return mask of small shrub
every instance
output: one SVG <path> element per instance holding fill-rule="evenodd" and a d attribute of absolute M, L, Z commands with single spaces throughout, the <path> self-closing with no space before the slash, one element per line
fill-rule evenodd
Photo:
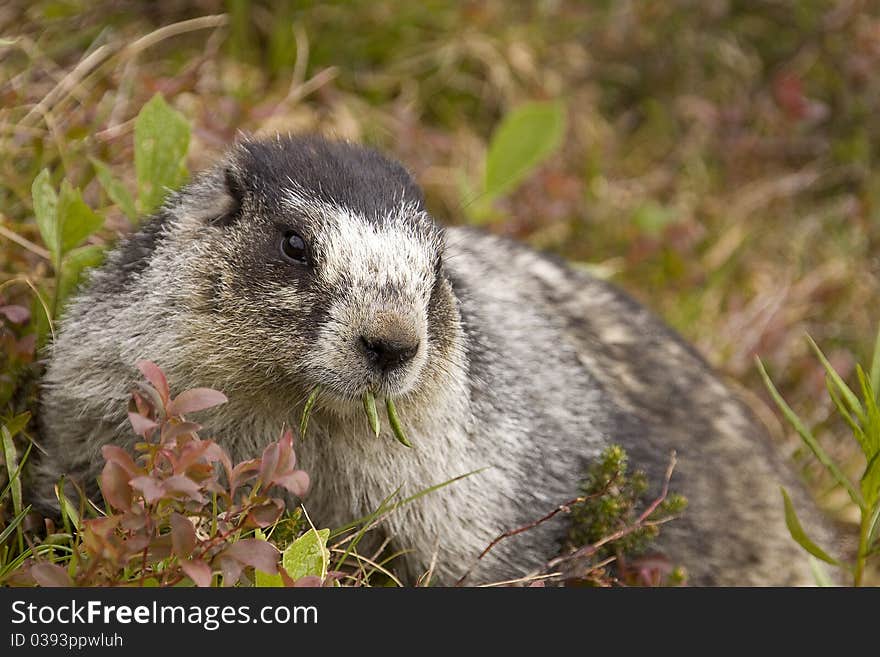
<path fill-rule="evenodd" d="M 567 539 L 569 550 L 578 550 L 586 564 L 580 566 L 584 575 L 574 575 L 572 579 L 596 583 L 621 583 L 629 585 L 642 585 L 681 584 L 686 580 L 685 570 L 670 563 L 665 557 L 647 553 L 651 543 L 659 534 L 661 525 L 683 511 L 687 500 L 681 495 L 668 493 L 665 487 L 663 493 L 651 503 L 645 500 L 648 487 L 648 479 L 644 472 L 637 470 L 630 474 L 626 452 L 620 447 L 613 445 L 604 450 L 600 457 L 591 467 L 587 478 L 581 489 L 582 499 L 572 506 L 570 527 Z M 616 563 L 615 578 L 608 578 L 603 565 Z"/>
<path fill-rule="evenodd" d="M 254 532 L 279 525 L 286 507 L 280 493 L 304 496 L 310 483 L 306 472 L 297 469 L 291 431 L 265 447 L 261 457 L 234 464 L 225 450 L 213 441 L 199 438 L 200 425 L 187 421 L 184 415 L 225 403 L 224 395 L 208 388 L 189 389 L 172 398 L 165 376 L 154 363 L 143 361 L 137 364 L 147 380 L 132 395 L 129 417 L 132 429 L 142 440 L 136 444 L 134 456 L 117 445 L 105 445 L 101 451 L 106 462 L 99 480 L 106 510 L 85 502 L 79 506 L 94 517 L 84 519 L 65 495 L 62 486 L 57 487 L 65 530 L 48 536 L 38 551 L 31 551 L 18 570 L 11 573 L 11 583 L 48 586 L 171 585 L 186 584 L 227 586 L 254 581 L 253 570 L 277 578 L 279 585 L 322 584 L 327 577 L 326 565 L 316 572 L 297 560 L 294 580 L 285 568 L 279 569 L 279 550 Z"/>

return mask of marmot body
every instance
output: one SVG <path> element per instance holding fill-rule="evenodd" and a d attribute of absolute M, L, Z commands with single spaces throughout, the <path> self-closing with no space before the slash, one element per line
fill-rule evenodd
<path fill-rule="evenodd" d="M 225 160 L 170 197 L 159 213 L 111 253 L 67 309 L 51 353 L 42 396 L 41 433 L 47 454 L 35 465 L 34 501 L 48 508 L 54 504 L 52 485 L 63 475 L 78 477 L 92 492 L 102 464 L 100 448 L 109 442 L 130 446 L 135 440 L 126 418 L 126 402 L 139 375 L 134 366 L 139 359 L 155 360 L 167 373 L 174 391 L 203 385 L 224 391 L 230 402 L 198 418 L 237 461 L 253 457 L 286 426 L 297 426 L 305 398 L 317 384 L 322 387 L 305 439 L 296 443 L 300 466 L 309 472 L 313 486 L 303 502 L 316 525 L 336 527 L 371 513 L 398 487 L 404 497 L 463 474 L 486 468 L 397 510 L 381 526 L 396 548 L 408 551 L 401 571 L 411 582 L 428 568 L 436 552 L 435 583 L 452 584 L 496 535 L 536 520 L 576 494 L 590 462 L 610 443 L 619 443 L 658 486 L 673 448 L 679 456 L 671 487 L 690 501 L 683 516 L 662 528 L 662 544 L 674 562 L 685 565 L 694 584 L 788 584 L 812 582 L 808 563 L 785 529 L 778 485 L 798 488 L 772 451 L 764 432 L 699 356 L 653 315 L 613 287 L 514 243 L 465 229 L 442 229 L 425 212 L 420 190 L 402 167 L 367 149 L 313 138 L 281 138 L 238 145 Z M 557 554 L 565 523 L 559 519 L 499 543 L 480 563 L 469 582 L 504 580 L 526 574 Z M 367 428 L 360 399 L 366 389 L 393 397 L 413 448 L 395 442 L 383 417 L 383 435 L 376 439 Z M 823 539 L 820 523 L 807 513 L 807 525 Z"/>

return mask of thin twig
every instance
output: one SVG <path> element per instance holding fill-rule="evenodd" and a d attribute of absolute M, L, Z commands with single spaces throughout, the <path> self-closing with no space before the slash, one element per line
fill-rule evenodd
<path fill-rule="evenodd" d="M 228 16 L 224 14 L 204 16 L 182 21 L 164 26 L 136 40 L 126 47 L 120 55 L 124 58 L 132 57 L 166 39 L 182 34 L 193 31 L 224 26 L 228 23 Z"/>
<path fill-rule="evenodd" d="M 164 26 L 138 39 L 123 49 L 119 59 L 123 62 L 120 88 L 117 93 L 107 126 L 95 135 L 103 141 L 111 140 L 119 136 L 133 124 L 134 120 L 126 121 L 122 120 L 128 105 L 128 96 L 137 66 L 137 56 L 143 51 L 157 44 L 166 39 L 189 32 L 204 29 L 224 27 L 228 22 L 227 14 L 220 14 L 195 18 Z"/>
<path fill-rule="evenodd" d="M 432 557 L 427 570 L 422 575 L 417 582 L 417 586 L 426 587 L 430 585 L 430 582 L 433 576 L 439 554 L 439 536 L 435 541 L 434 548 L 432 552 Z"/>
<path fill-rule="evenodd" d="M 37 299 L 46 315 L 50 332 L 53 342 L 55 339 L 55 335 L 53 323 L 53 316 L 46 302 L 43 298 L 39 290 L 31 279 L 26 276 L 18 276 L 0 284 L 0 292 L 7 287 L 17 283 L 23 283 L 29 287 Z"/>
<path fill-rule="evenodd" d="M 460 586 L 471 573 L 481 559 L 501 541 L 505 539 L 531 529 L 549 520 L 562 511 L 569 512 L 572 505 L 580 503 L 600 497 L 608 492 L 612 485 L 616 482 L 618 473 L 617 473 L 598 491 L 588 495 L 575 498 L 559 506 L 541 518 L 524 526 L 507 531 L 494 539 L 481 553 L 477 558 L 476 562 L 466 571 L 456 583 L 455 586 Z"/>
<path fill-rule="evenodd" d="M 549 569 L 554 568 L 562 563 L 591 556 L 602 546 L 626 536 L 641 528 L 660 525 L 672 519 L 671 517 L 651 521 L 647 520 L 667 497 L 672 473 L 676 463 L 676 455 L 674 451 L 670 454 L 670 461 L 665 476 L 663 487 L 660 494 L 640 515 L 635 522 L 589 545 L 584 546 L 570 554 L 557 557 L 548 562 L 545 568 Z"/>
<path fill-rule="evenodd" d="M 92 71 L 112 54 L 114 49 L 106 44 L 99 47 L 86 57 L 81 60 L 63 79 L 30 110 L 20 122 L 21 126 L 28 126 L 49 113 L 51 109 L 74 89 L 88 73 Z"/>
<path fill-rule="evenodd" d="M 307 34 L 305 30 L 299 22 L 293 25 L 293 32 L 296 49 L 296 54 L 292 76 L 291 89 L 298 87 L 304 83 L 306 74 L 310 50 Z"/>
<path fill-rule="evenodd" d="M 362 568 L 364 563 L 373 567 L 374 570 L 378 571 L 387 576 L 399 587 L 403 588 L 403 583 L 389 570 L 373 560 L 355 552 L 353 552 L 348 555 L 358 561 L 358 566 Z M 336 550 L 336 552 L 341 552 L 341 550 Z"/>
<path fill-rule="evenodd" d="M 550 573 L 548 574 L 539 574 L 508 580 L 483 584 L 478 587 L 485 588 L 507 586 L 537 581 L 542 581 L 551 579 L 560 575 L 560 573 Z"/>
<path fill-rule="evenodd" d="M 298 102 L 337 77 L 339 73 L 339 68 L 332 66 L 320 71 L 300 85 L 292 88 L 288 94 L 279 105 L 283 106 L 294 105 Z"/>
<path fill-rule="evenodd" d="M 49 251 L 12 231 L 4 226 L 0 225 L 0 235 L 14 242 L 42 258 L 51 261 L 51 255 Z M 0 221 L 5 221 L 5 217 L 0 212 Z"/>
<path fill-rule="evenodd" d="M 505 532 L 500 535 L 490 542 L 488 546 L 483 550 L 477 558 L 476 562 L 478 562 L 501 541 L 534 528 L 543 523 L 551 519 L 559 513 L 563 511 L 567 512 L 570 511 L 571 506 L 602 495 L 605 491 L 604 490 L 586 497 L 583 496 L 574 498 L 563 504 L 557 507 L 544 516 L 528 524 Z M 475 562 L 459 579 L 454 586 L 461 586 L 466 579 L 471 573 L 476 565 Z"/>
<path fill-rule="evenodd" d="M 481 559 L 502 540 L 509 538 L 536 527 L 544 522 L 549 520 L 562 511 L 568 512 L 573 505 L 586 501 L 587 497 L 578 497 L 572 499 L 556 508 L 544 516 L 528 524 L 503 533 L 494 539 L 481 553 L 477 560 Z"/>

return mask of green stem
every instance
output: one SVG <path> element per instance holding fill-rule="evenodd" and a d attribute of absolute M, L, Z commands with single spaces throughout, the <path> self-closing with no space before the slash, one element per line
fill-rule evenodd
<path fill-rule="evenodd" d="M 854 572 L 854 587 L 862 587 L 862 583 L 868 549 L 868 533 L 870 518 L 870 514 L 863 510 L 861 516 L 858 550 Z"/>
<path fill-rule="evenodd" d="M 55 260 L 54 264 L 55 274 L 55 282 L 52 299 L 51 310 L 52 317 L 48 318 L 50 323 L 54 321 L 57 316 L 62 273 L 62 264 L 59 245 L 58 251 L 58 255 Z"/>

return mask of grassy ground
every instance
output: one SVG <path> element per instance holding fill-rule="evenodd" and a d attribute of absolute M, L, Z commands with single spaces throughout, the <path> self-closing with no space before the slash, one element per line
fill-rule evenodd
<path fill-rule="evenodd" d="M 868 362 L 877 324 L 880 176 L 872 165 L 878 156 L 880 81 L 880 10 L 869 2 L 606 1 L 369 2 L 84 2 L 73 0 L 13 0 L 0 7 L 0 280 L 28 275 L 37 284 L 51 272 L 39 246 L 30 197 L 31 181 L 43 167 L 64 171 L 94 208 L 110 207 L 86 158 L 93 155 L 113 164 L 115 174 L 134 187 L 131 148 L 133 116 L 157 90 L 193 123 L 190 168 L 199 169 L 243 132 L 317 131 L 378 145 L 406 162 L 423 186 L 434 214 L 449 223 L 465 222 L 474 199 L 467 181 L 479 179 L 488 141 L 501 115 L 526 100 L 561 98 L 569 111 L 565 147 L 502 203 L 489 229 L 595 266 L 661 314 L 736 382 L 785 447 L 794 452 L 800 443 L 778 419 L 754 367 L 754 354 L 762 357 L 782 393 L 817 433 L 830 452 L 857 471 L 863 466 L 833 417 L 821 370 L 803 336 L 810 333 L 844 376 L 851 379 L 855 362 Z M 806 469 L 825 505 L 847 517 L 845 497 L 835 492 L 817 468 Z M 113 207 L 98 243 L 129 229 L 129 222 Z M 15 355 L 7 348 L 3 402 L 14 394 Z M 7 303 L 28 297 L 24 286 L 5 289 Z"/>

